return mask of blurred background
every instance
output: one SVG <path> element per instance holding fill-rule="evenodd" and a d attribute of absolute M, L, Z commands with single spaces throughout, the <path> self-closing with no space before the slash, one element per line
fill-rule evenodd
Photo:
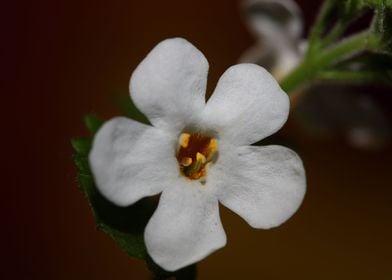
<path fill-rule="evenodd" d="M 3 215 L 2 240 L 5 247 L 3 266 L 0 275 L 4 279 L 151 279 L 145 263 L 130 258 L 107 236 L 95 228 L 94 220 L 85 197 L 77 188 L 70 138 L 87 135 L 82 119 L 85 113 L 92 112 L 105 119 L 121 114 L 113 100 L 118 92 L 127 92 L 129 78 L 133 70 L 154 45 L 163 39 L 178 36 L 188 39 L 204 53 L 210 64 L 208 92 L 212 92 L 219 77 L 230 65 L 236 64 L 242 53 L 256 42 L 244 22 L 239 1 L 232 0 L 110 1 L 57 1 L 40 0 L 13 4 L 3 18 L 6 39 L 1 46 L 11 48 L 3 52 L 3 79 L 12 86 L 3 91 L 3 148 L 5 152 L 2 211 Z M 228 245 L 201 262 L 198 268 L 199 279 L 392 279 L 392 148 L 390 140 L 375 149 L 359 149 L 350 145 L 342 135 L 322 135 L 304 127 L 294 113 L 280 135 L 301 155 L 307 171 L 308 191 L 303 204 L 293 218 L 280 227 L 268 231 L 251 229 L 240 217 L 221 207 L 221 216 L 228 238 Z M 321 2 L 317 0 L 296 1 L 303 10 L 307 31 Z M 392 106 L 391 91 L 377 95 L 377 102 L 390 114 Z M 377 92 L 371 86 L 369 92 Z"/>

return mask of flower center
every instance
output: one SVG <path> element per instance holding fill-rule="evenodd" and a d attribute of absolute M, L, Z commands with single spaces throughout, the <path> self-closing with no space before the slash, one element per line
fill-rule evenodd
<path fill-rule="evenodd" d="M 207 171 L 208 165 L 216 160 L 216 154 L 218 150 L 218 144 L 216 139 L 211 137 L 206 136 L 199 133 L 189 134 L 191 133 L 182 133 L 179 138 L 179 140 L 176 157 L 178 161 L 180 170 L 183 175 L 192 180 L 196 180 L 205 178 Z"/>

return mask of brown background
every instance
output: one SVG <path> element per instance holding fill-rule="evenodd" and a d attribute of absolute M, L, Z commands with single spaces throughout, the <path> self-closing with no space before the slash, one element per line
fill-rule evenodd
<path fill-rule="evenodd" d="M 78 191 L 75 178 L 76 174 L 71 158 L 70 138 L 87 134 L 81 120 L 85 112 L 95 112 L 106 119 L 118 114 L 112 100 L 115 92 L 126 90 L 131 72 L 152 47 L 162 39 L 177 36 L 185 37 L 203 51 L 210 63 L 209 92 L 226 68 L 235 63 L 242 52 L 254 42 L 240 18 L 238 1 L 219 0 L 131 1 L 47 1 L 41 0 L 28 3 L 17 3 L 5 9 L 3 47 L 10 48 L 3 52 L 3 77 L 10 88 L 3 91 L 3 162 L 2 207 L 3 261 L 0 275 L 12 279 L 149 279 L 148 271 L 142 262 L 131 259 L 108 237 L 95 229 L 93 218 L 83 195 Z M 199 263 L 199 279 L 392 279 L 392 193 L 391 174 L 392 154 L 390 145 L 381 151 L 361 151 L 350 148 L 338 139 L 324 140 L 307 134 L 295 127 L 286 128 L 290 139 L 298 148 L 307 170 L 308 190 L 304 203 L 296 215 L 281 227 L 267 231 L 251 229 L 244 221 L 226 209 L 222 209 L 222 218 L 228 237 L 228 246 Z M 304 11 L 309 25 L 320 1 L 298 1 Z"/>

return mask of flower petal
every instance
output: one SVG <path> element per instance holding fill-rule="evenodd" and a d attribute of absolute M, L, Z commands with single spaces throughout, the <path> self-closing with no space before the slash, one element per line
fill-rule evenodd
<path fill-rule="evenodd" d="M 300 39 L 303 32 L 303 23 L 301 10 L 295 2 L 291 0 L 245 0 L 243 4 L 246 22 L 258 41 L 255 46 L 253 46 L 241 56 L 240 61 L 244 63 L 255 63 L 264 67 L 278 80 L 286 76 L 299 62 L 303 56 L 303 41 Z"/>
<path fill-rule="evenodd" d="M 257 37 L 267 40 L 271 39 L 278 34 L 283 34 L 291 41 L 297 40 L 301 37 L 303 30 L 303 16 L 301 11 L 295 1 L 291 0 L 246 0 L 242 2 L 246 21 L 251 30 L 255 33 Z M 271 29 L 278 32 L 273 33 Z"/>
<path fill-rule="evenodd" d="M 254 228 L 262 228 L 266 229 L 280 225 L 295 213 L 302 201 L 305 193 L 306 186 L 304 169 L 301 161 L 295 152 L 287 148 L 280 146 L 268 146 L 262 147 L 249 146 L 245 147 L 234 148 L 230 153 L 222 151 L 222 155 L 214 168 L 211 168 L 208 183 L 215 186 L 219 191 L 218 196 L 221 203 L 242 217 Z"/>
<path fill-rule="evenodd" d="M 212 191 L 197 182 L 184 181 L 183 184 L 171 186 L 164 191 L 161 196 L 158 208 L 150 220 L 145 231 L 145 240 L 148 251 L 154 261 L 166 270 L 173 271 L 196 262 L 200 260 L 226 244 L 226 236 L 220 220 L 218 201 Z"/>
<path fill-rule="evenodd" d="M 191 119 L 204 108 L 205 102 L 205 94 L 208 70 L 208 62 L 202 53 L 190 43 L 184 39 L 178 38 L 164 40 L 158 44 L 139 65 L 134 72 L 131 78 L 130 87 L 131 96 L 136 105 L 149 119 L 154 126 L 168 128 L 182 129 L 182 126 Z"/>
<path fill-rule="evenodd" d="M 91 168 L 94 175 L 96 185 L 101 193 L 110 201 L 120 206 L 127 206 L 146 196 L 154 195 L 161 192 L 164 188 L 174 183 L 170 180 L 179 176 L 178 168 L 176 160 L 174 156 L 175 150 L 175 142 L 164 132 L 160 130 L 134 121 L 126 118 L 118 117 L 106 122 L 96 135 L 94 140 L 93 145 L 89 158 Z"/>
<path fill-rule="evenodd" d="M 219 81 L 214 93 L 208 101 L 206 107 L 201 116 L 205 125 L 218 132 L 220 138 L 229 141 L 233 144 L 241 145 L 254 143 L 274 133 L 281 128 L 287 119 L 289 111 L 289 99 L 287 95 L 279 86 L 273 77 L 263 68 L 254 64 L 239 64 L 229 68 L 222 76 Z"/>

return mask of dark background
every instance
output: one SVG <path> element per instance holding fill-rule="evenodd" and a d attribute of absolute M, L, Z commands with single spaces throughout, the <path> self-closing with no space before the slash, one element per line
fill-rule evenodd
<path fill-rule="evenodd" d="M 45 1 L 41 0 L 15 4 L 3 8 L 2 76 L 9 88 L 2 89 L 3 140 L 2 227 L 3 259 L 0 275 L 4 279 L 149 279 L 149 274 L 143 262 L 131 259 L 107 236 L 96 230 L 93 218 L 86 200 L 76 185 L 76 170 L 72 162 L 70 138 L 87 134 L 81 119 L 86 112 L 94 112 L 105 119 L 119 114 L 112 100 L 117 91 L 127 91 L 129 78 L 133 70 L 153 46 L 163 39 L 178 36 L 187 38 L 205 54 L 210 63 L 209 93 L 226 68 L 237 63 L 237 58 L 255 42 L 242 21 L 238 1 L 219 0 L 131 1 Z M 304 203 L 296 215 L 281 227 L 267 231 L 251 229 L 242 219 L 222 207 L 222 220 L 228 236 L 228 246 L 200 262 L 198 279 L 392 279 L 392 193 L 391 174 L 392 158 L 391 145 L 376 151 L 364 151 L 351 148 L 339 139 L 322 139 L 303 131 L 291 120 L 283 132 L 296 147 L 306 165 L 308 190 Z M 311 23 L 320 1 L 297 1 L 304 10 L 307 26 Z"/>

